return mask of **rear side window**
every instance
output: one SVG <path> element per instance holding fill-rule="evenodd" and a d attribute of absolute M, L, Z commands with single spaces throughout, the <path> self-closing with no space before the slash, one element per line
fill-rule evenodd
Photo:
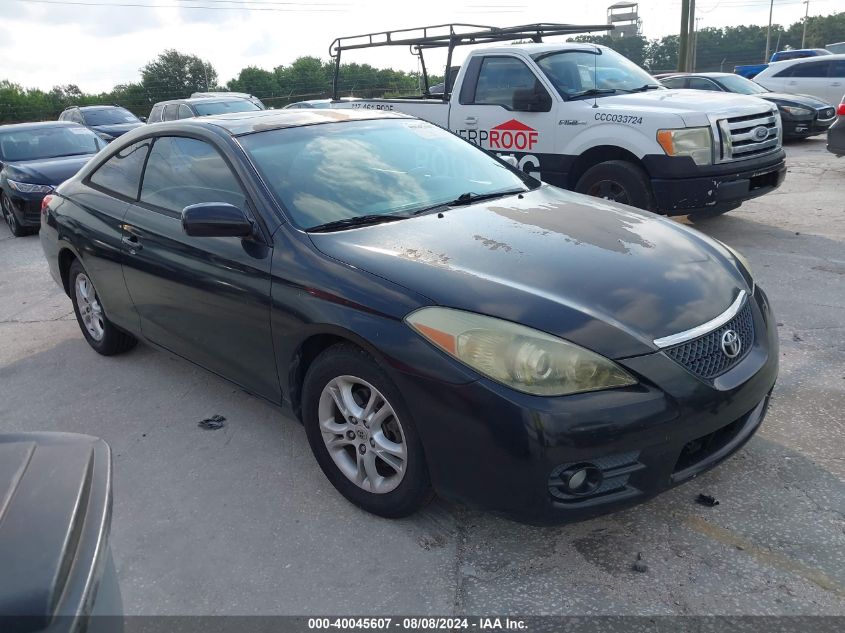
<path fill-rule="evenodd" d="M 160 122 L 163 110 L 164 109 L 162 105 L 155 105 L 152 109 L 148 118 L 149 123 Z"/>
<path fill-rule="evenodd" d="M 691 89 L 713 91 L 720 91 L 720 89 L 713 81 L 709 80 L 710 79 L 694 77 L 689 79 L 689 88 Z"/>
<path fill-rule="evenodd" d="M 684 84 L 686 80 L 684 77 L 677 77 L 675 78 L 669 78 L 665 79 L 661 82 L 666 88 L 675 89 L 679 89 L 684 88 Z"/>
<path fill-rule="evenodd" d="M 152 141 L 147 139 L 138 143 L 129 146 L 116 153 L 98 168 L 89 178 L 90 182 L 102 188 L 129 198 L 133 200 L 137 200 L 143 166 Z"/>
<path fill-rule="evenodd" d="M 178 104 L 167 104 L 164 110 L 163 121 L 169 121 L 176 120 L 178 117 Z"/>
<path fill-rule="evenodd" d="M 192 118 L 194 115 L 190 107 L 185 104 L 179 104 L 178 117 L 179 119 Z"/>
<path fill-rule="evenodd" d="M 776 74 L 775 77 L 817 78 L 827 77 L 830 69 L 831 62 L 826 61 L 818 61 L 799 63 L 792 66 Z"/>
<path fill-rule="evenodd" d="M 155 142 L 148 161 L 143 180 L 140 201 L 178 214 L 188 205 L 206 202 L 225 202 L 245 209 L 245 196 L 235 176 L 228 165 L 215 148 L 203 141 L 181 137 L 158 137 Z"/>
<path fill-rule="evenodd" d="M 845 78 L 845 60 L 838 60 L 833 62 L 832 63 L 832 68 L 830 76 L 836 78 Z"/>

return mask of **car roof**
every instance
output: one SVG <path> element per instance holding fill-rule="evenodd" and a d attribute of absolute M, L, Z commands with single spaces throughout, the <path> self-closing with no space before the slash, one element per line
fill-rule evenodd
<path fill-rule="evenodd" d="M 209 96 L 184 98 L 161 101 L 154 104 L 154 107 L 159 105 L 178 104 L 184 103 L 188 104 L 205 103 L 210 103 L 235 100 L 246 101 L 250 101 L 247 98 L 228 94 L 225 94 L 220 96 Z"/>
<path fill-rule="evenodd" d="M 363 120 L 388 119 L 413 119 L 409 115 L 378 110 L 355 110 L 350 109 L 298 109 L 260 110 L 236 113 L 230 113 L 182 120 L 185 125 L 213 126 L 224 130 L 233 137 L 256 132 L 318 124 Z"/>
<path fill-rule="evenodd" d="M 66 109 L 77 108 L 80 110 L 98 110 L 111 109 L 116 108 L 125 109 L 124 107 L 116 104 L 103 104 L 99 105 L 73 106 Z"/>
<path fill-rule="evenodd" d="M 33 122 L 13 124 L 4 125 L 0 125 L 0 132 L 5 132 L 21 130 L 32 130 L 55 127 L 72 127 L 86 129 L 85 127 L 77 123 L 69 121 L 44 121 L 42 122 Z"/>

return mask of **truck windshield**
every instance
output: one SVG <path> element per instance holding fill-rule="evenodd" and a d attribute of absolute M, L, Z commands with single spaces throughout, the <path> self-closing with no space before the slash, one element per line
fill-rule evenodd
<path fill-rule="evenodd" d="M 737 75 L 726 75 L 718 78 L 718 82 L 722 84 L 728 91 L 739 94 L 752 95 L 765 93 L 770 91 L 759 84 L 744 77 Z"/>
<path fill-rule="evenodd" d="M 331 123 L 259 132 L 241 137 L 240 142 L 295 224 L 306 230 L 338 221 L 379 216 L 405 217 L 456 201 L 467 194 L 472 198 L 502 192 L 524 191 L 539 186 L 539 182 L 526 175 L 518 174 L 482 150 L 435 125 L 420 120 L 382 119 Z"/>
<path fill-rule="evenodd" d="M 564 50 L 535 54 L 533 59 L 549 79 L 563 98 L 567 99 L 599 91 L 608 93 L 636 91 L 659 85 L 656 79 L 623 56 L 609 49 L 591 49 Z"/>

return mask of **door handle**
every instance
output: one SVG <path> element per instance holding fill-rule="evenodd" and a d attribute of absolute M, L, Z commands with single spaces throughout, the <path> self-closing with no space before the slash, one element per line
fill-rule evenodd
<path fill-rule="evenodd" d="M 477 124 L 478 121 L 476 116 L 467 116 L 465 119 L 465 124 L 469 125 L 473 125 Z"/>
<path fill-rule="evenodd" d="M 830 84 L 833 86 L 839 86 L 843 84 L 840 82 L 834 82 Z"/>
<path fill-rule="evenodd" d="M 143 248 L 140 243 L 139 238 L 135 235 L 129 235 L 122 238 L 123 245 L 127 247 L 129 254 L 134 255 Z"/>

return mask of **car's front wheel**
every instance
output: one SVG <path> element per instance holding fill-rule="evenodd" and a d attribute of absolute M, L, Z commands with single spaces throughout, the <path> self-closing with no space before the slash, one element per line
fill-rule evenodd
<path fill-rule="evenodd" d="M 96 290 L 90 278 L 80 262 L 76 260 L 71 265 L 69 271 L 69 285 L 71 298 L 78 323 L 86 340 L 93 349 L 103 355 L 114 355 L 127 351 L 136 345 L 137 340 L 131 335 L 120 330 L 110 322 L 104 311 Z"/>
<path fill-rule="evenodd" d="M 2 193 L 0 196 L 0 208 L 2 208 L 2 213 L 12 235 L 16 237 L 21 237 L 27 235 L 30 231 L 22 226 L 17 219 L 11 206 L 11 202 L 6 194 Z"/>
<path fill-rule="evenodd" d="M 340 344 L 327 349 L 310 366 L 304 381 L 302 395 L 303 420 L 310 446 L 321 468 L 331 482 L 346 498 L 367 511 L 386 517 L 401 517 L 411 514 L 431 499 L 432 494 L 424 453 L 413 422 L 397 388 L 368 353 L 350 344 Z"/>

